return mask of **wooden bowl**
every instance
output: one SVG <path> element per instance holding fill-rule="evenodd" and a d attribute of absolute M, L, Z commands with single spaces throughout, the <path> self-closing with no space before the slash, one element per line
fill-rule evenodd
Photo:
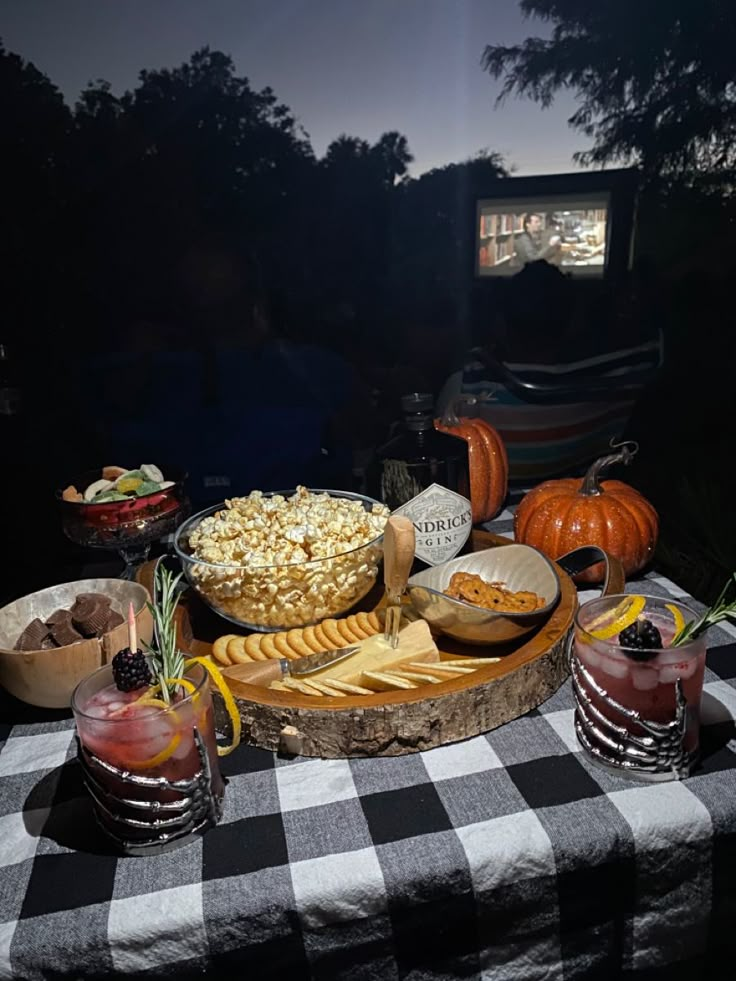
<path fill-rule="evenodd" d="M 109 662 L 118 651 L 128 645 L 127 615 L 129 602 L 133 601 L 139 641 L 151 642 L 153 631 L 152 617 L 146 605 L 150 598 L 148 590 L 138 583 L 119 579 L 89 579 L 49 587 L 12 602 L 0 610 L 0 682 L 12 695 L 29 704 L 45 708 L 65 708 L 70 706 L 72 693 L 77 684 L 93 671 Z M 36 617 L 44 620 L 56 610 L 72 606 L 79 593 L 96 592 L 110 596 L 112 608 L 125 617 L 125 622 L 99 638 L 86 639 L 73 644 L 53 649 L 25 652 L 12 650 L 19 636 L 29 622 Z"/>

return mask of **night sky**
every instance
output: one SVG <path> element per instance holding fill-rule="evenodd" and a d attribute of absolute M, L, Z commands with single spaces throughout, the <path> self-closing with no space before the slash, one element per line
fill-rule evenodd
<path fill-rule="evenodd" d="M 247 76 L 254 87 L 272 86 L 278 99 L 290 108 L 309 135 L 315 152 L 321 156 L 330 141 L 343 133 L 374 141 L 386 130 L 395 129 L 406 135 L 415 160 L 410 172 L 415 176 L 434 166 L 464 160 L 484 148 L 500 151 L 520 174 L 573 171 L 572 152 L 586 147 L 586 140 L 565 124 L 575 105 L 571 96 L 563 94 L 549 111 L 515 98 L 494 111 L 494 101 L 499 85 L 481 70 L 479 62 L 485 43 L 512 43 L 529 35 L 543 35 L 549 30 L 542 22 L 522 20 L 517 0 L 123 0 L 3 0 L 0 12 L 0 34 L 6 48 L 31 61 L 57 85 L 71 104 L 88 81 L 104 77 L 118 94 L 134 85 L 140 68 L 174 67 L 204 44 L 232 55 L 239 74 Z"/>

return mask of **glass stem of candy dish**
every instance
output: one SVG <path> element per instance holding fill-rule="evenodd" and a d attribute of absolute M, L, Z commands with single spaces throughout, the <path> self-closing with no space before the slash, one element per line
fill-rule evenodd
<path fill-rule="evenodd" d="M 118 578 L 134 581 L 136 578 L 136 573 L 139 566 L 147 561 L 150 553 L 150 543 L 145 545 L 122 548 L 118 549 L 118 553 L 125 563 L 125 567 Z"/>

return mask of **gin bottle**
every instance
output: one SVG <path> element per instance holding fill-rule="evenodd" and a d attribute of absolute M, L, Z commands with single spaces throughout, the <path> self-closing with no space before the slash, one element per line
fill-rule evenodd
<path fill-rule="evenodd" d="M 416 555 L 422 562 L 434 566 L 453 558 L 464 546 L 471 532 L 472 520 L 469 485 L 468 447 L 464 439 L 436 431 L 434 427 L 432 395 L 414 392 L 401 398 L 403 422 L 399 432 L 376 451 L 371 487 L 372 495 L 382 500 L 394 513 L 407 515 L 414 523 L 416 534 Z"/>

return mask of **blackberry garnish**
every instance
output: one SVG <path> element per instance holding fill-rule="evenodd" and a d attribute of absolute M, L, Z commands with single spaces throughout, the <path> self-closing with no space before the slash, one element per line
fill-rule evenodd
<path fill-rule="evenodd" d="M 659 630 L 651 621 L 645 618 L 640 618 L 619 633 L 618 642 L 627 656 L 634 660 L 642 661 L 649 660 L 654 657 L 656 650 L 662 649 L 662 638 Z"/>
<path fill-rule="evenodd" d="M 112 670 L 115 683 L 119 691 L 127 692 L 149 686 L 152 681 L 152 675 L 145 656 L 141 650 L 131 651 L 129 647 L 117 652 L 112 661 Z"/>

